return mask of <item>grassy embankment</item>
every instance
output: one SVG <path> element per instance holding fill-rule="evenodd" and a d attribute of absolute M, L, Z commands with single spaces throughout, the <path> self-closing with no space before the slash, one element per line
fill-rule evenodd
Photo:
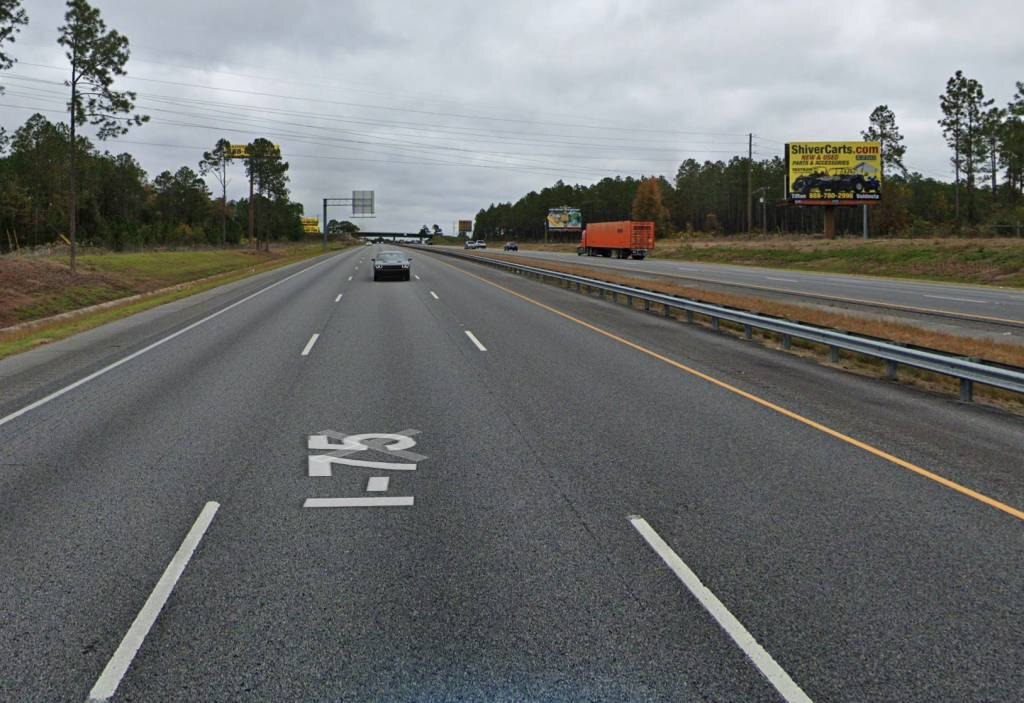
<path fill-rule="evenodd" d="M 781 268 L 826 273 L 841 273 L 917 279 L 948 282 L 1024 287 L 1024 239 L 899 239 L 883 240 L 787 238 L 737 238 L 659 240 L 651 258 Z M 575 252 L 575 244 L 521 244 L 522 249 Z"/>
<path fill-rule="evenodd" d="M 105 254 L 87 254 L 79 257 L 79 273 L 72 277 L 65 257 L 34 257 L 12 256 L 0 257 L 0 359 L 145 310 L 259 273 L 314 257 L 322 253 L 321 245 L 300 244 L 273 248 L 269 253 L 245 249 Z M 97 310 L 82 310 L 102 303 L 113 303 Z M 349 244 L 331 244 L 333 250 L 344 248 Z"/>

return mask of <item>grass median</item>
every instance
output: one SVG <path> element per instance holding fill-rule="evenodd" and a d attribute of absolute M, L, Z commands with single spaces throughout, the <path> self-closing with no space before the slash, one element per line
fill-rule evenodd
<path fill-rule="evenodd" d="M 0 256 L 0 358 L 10 356 L 146 310 L 260 273 L 318 256 L 324 252 L 320 244 L 299 244 L 274 247 L 268 253 L 245 249 L 154 252 L 124 254 L 108 253 L 87 254 L 79 257 L 79 272 L 72 277 L 64 257 Z M 329 250 L 341 250 L 355 243 L 331 243 Z"/>
<path fill-rule="evenodd" d="M 991 239 L 946 238 L 938 239 L 825 239 L 805 237 L 738 237 L 712 238 L 658 239 L 650 258 L 684 261 L 766 267 L 824 273 L 839 273 L 975 284 L 1024 287 L 1024 239 L 1009 238 Z M 568 253 L 576 251 L 576 245 L 567 243 L 548 244 L 520 243 L 522 249 Z"/>

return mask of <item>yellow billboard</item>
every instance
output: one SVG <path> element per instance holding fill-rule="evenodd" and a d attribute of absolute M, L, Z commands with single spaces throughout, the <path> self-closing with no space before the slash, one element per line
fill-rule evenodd
<path fill-rule="evenodd" d="M 318 217 L 306 217 L 304 216 L 300 218 L 305 233 L 316 234 L 320 234 L 320 221 Z"/>
<path fill-rule="evenodd" d="M 880 202 L 882 177 L 881 142 L 854 142 L 798 142 L 785 144 L 786 168 L 786 196 L 791 202 L 801 205 L 860 205 Z"/>
<path fill-rule="evenodd" d="M 230 144 L 228 154 L 230 159 L 244 159 L 249 157 L 248 144 Z M 280 145 L 274 145 L 277 155 L 280 155 Z"/>

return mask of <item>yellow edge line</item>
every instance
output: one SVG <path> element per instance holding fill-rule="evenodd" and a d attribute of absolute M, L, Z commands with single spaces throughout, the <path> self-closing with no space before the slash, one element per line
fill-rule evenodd
<path fill-rule="evenodd" d="M 444 262 L 464 274 L 568 320 L 651 357 L 812 428 L 961 494 L 1024 521 L 1024 512 L 870 445 L 801 415 L 699 371 L 575 317 L 517 292 Z"/>

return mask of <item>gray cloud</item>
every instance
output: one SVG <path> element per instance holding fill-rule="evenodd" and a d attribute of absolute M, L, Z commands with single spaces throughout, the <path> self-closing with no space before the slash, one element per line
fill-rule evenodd
<path fill-rule="evenodd" d="M 372 229 L 413 229 L 426 222 L 446 227 L 493 201 L 509 200 L 558 180 L 587 183 L 606 175 L 672 174 L 683 157 L 723 159 L 745 151 L 745 132 L 756 133 L 758 156 L 777 154 L 787 139 L 856 138 L 876 104 L 890 104 L 906 137 L 908 164 L 930 175 L 948 176 L 948 155 L 935 120 L 946 79 L 958 68 L 981 81 L 999 104 L 1010 98 L 1024 60 L 1019 34 L 1024 12 L 1018 2 L 861 2 L 826 12 L 804 2 L 607 2 L 462 2 L 228 2 L 105 0 L 97 2 L 108 24 L 130 37 L 134 54 L 123 86 L 135 90 L 153 122 L 107 148 L 134 152 L 151 175 L 195 161 L 220 135 L 240 142 L 265 134 L 279 143 L 291 163 L 293 196 L 318 215 L 321 197 L 366 187 L 377 190 L 379 213 Z M 13 130 L 32 112 L 17 105 L 61 108 L 60 85 L 29 83 L 23 78 L 63 81 L 63 72 L 41 67 L 64 64 L 54 41 L 63 8 L 51 0 L 28 0 L 31 23 L 13 49 L 23 63 L 1 79 L 11 94 L 0 98 L 0 125 Z M 234 196 L 244 191 L 240 166 L 231 186 Z"/>

